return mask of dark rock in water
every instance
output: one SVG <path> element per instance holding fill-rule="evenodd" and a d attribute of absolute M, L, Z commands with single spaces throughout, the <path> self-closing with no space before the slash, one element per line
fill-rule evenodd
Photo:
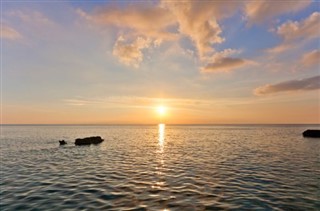
<path fill-rule="evenodd" d="M 104 141 L 100 136 L 95 136 L 97 137 L 89 137 L 83 138 L 79 138 L 75 140 L 75 145 L 83 145 L 98 144 Z"/>
<path fill-rule="evenodd" d="M 64 140 L 59 140 L 60 145 L 64 145 L 68 143 Z"/>
<path fill-rule="evenodd" d="M 320 130 L 307 130 L 303 132 L 303 136 L 306 137 L 320 138 Z"/>

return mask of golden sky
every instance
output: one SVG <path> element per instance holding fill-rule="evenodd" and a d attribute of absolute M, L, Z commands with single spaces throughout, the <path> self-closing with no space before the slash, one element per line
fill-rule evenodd
<path fill-rule="evenodd" d="M 310 0 L 280 1 L 162 1 L 31 1 L 25 1 L 2 1 L 1 26 L 1 94 L 1 124 L 153 124 L 161 122 L 176 124 L 230 124 L 253 123 L 320 123 L 320 53 L 319 49 L 320 25 L 320 2 Z M 162 116 L 158 111 L 159 106 L 165 107 Z"/>

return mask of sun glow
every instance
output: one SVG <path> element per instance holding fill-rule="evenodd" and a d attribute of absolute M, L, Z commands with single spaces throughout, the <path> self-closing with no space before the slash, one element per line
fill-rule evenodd
<path fill-rule="evenodd" d="M 157 112 L 160 116 L 164 116 L 166 114 L 167 110 L 167 108 L 166 107 L 161 105 L 162 106 L 159 106 L 156 108 Z"/>

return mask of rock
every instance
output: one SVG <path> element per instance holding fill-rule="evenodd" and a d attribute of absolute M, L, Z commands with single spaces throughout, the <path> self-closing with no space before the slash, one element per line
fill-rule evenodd
<path fill-rule="evenodd" d="M 104 141 L 100 136 L 96 136 L 94 137 L 78 138 L 75 140 L 75 145 L 83 145 L 98 144 Z"/>
<path fill-rule="evenodd" d="M 305 131 L 304 130 L 303 135 L 305 137 L 320 138 L 320 130 L 311 130 L 309 129 Z"/>
<path fill-rule="evenodd" d="M 68 143 L 64 140 L 59 140 L 60 145 L 64 145 Z"/>

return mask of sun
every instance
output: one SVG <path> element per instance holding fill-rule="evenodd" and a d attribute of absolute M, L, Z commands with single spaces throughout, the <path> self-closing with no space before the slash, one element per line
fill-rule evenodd
<path fill-rule="evenodd" d="M 166 114 L 167 110 L 167 108 L 165 106 L 161 105 L 156 108 L 157 112 L 160 116 L 164 116 Z"/>

